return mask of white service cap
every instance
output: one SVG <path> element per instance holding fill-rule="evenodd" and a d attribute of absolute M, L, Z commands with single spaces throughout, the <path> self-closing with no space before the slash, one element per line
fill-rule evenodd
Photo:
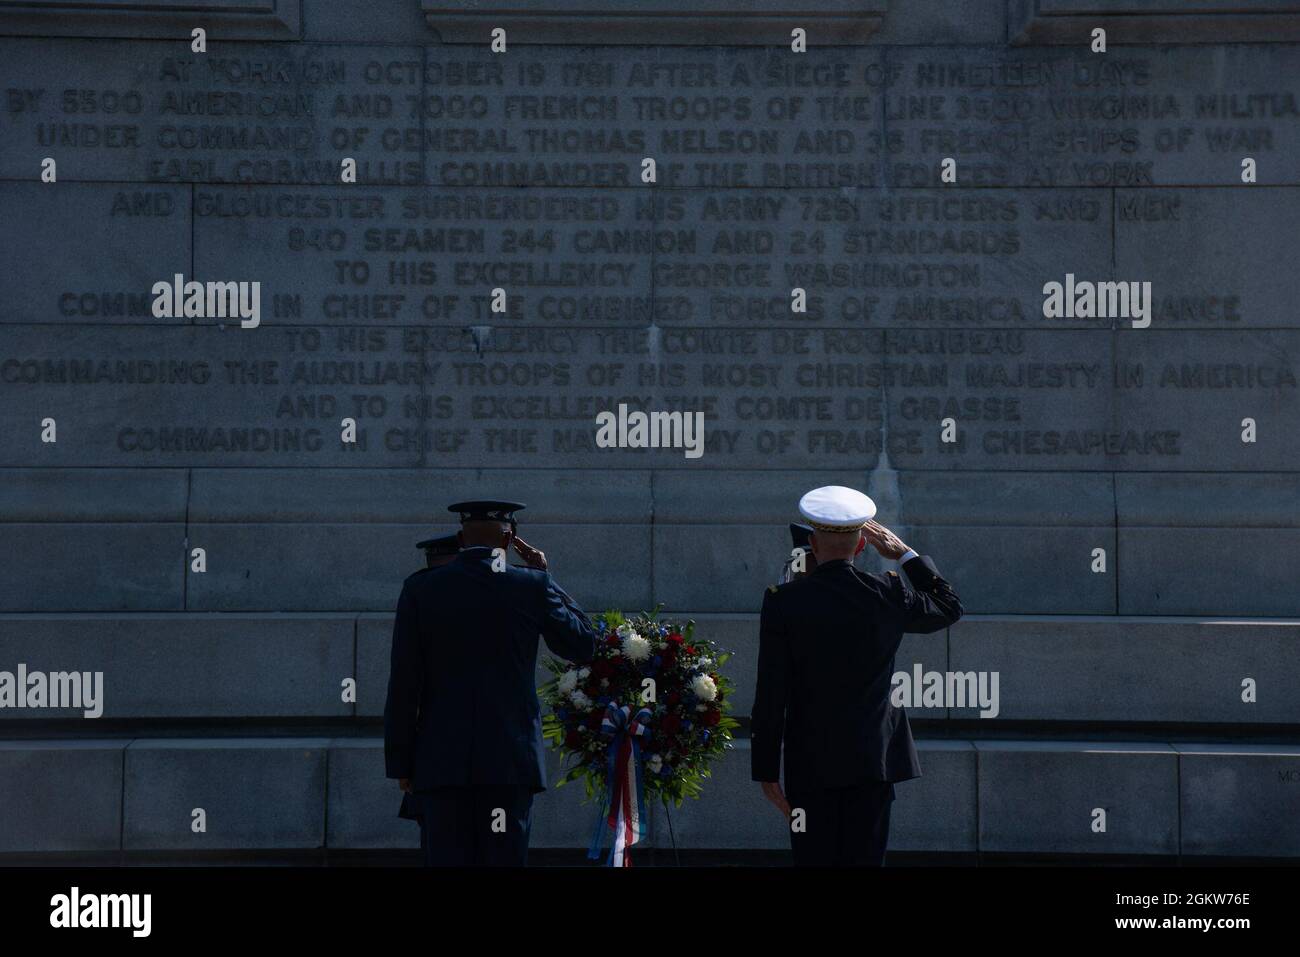
<path fill-rule="evenodd" d="M 834 532 L 850 532 L 859 530 L 876 515 L 876 506 L 872 499 L 863 493 L 843 486 L 824 486 L 808 492 L 800 499 L 799 508 L 802 517 L 816 530 Z"/>

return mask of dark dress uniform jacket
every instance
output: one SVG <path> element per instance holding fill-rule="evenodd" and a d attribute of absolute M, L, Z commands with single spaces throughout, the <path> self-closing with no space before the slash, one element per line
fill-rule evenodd
<path fill-rule="evenodd" d="M 544 791 L 544 758 L 535 670 L 539 633 L 554 654 L 579 663 L 593 658 L 595 638 L 592 622 L 546 572 L 514 566 L 493 572 L 490 548 L 469 548 L 445 566 L 419 571 L 406 579 L 398 603 L 392 641 L 391 669 L 385 712 L 385 757 L 387 778 L 410 778 L 414 789 L 480 786 L 516 786 Z"/>
<path fill-rule="evenodd" d="M 757 687 L 752 713 L 751 752 L 753 781 L 778 781 L 784 740 L 785 787 L 788 792 L 907 780 L 921 775 L 907 714 L 889 701 L 895 656 L 905 632 L 931 633 L 956 622 L 962 613 L 959 599 L 928 557 L 918 555 L 903 567 L 911 584 L 895 573 L 881 575 L 862 572 L 843 559 L 819 564 L 808 576 L 768 589 L 762 606 Z"/>

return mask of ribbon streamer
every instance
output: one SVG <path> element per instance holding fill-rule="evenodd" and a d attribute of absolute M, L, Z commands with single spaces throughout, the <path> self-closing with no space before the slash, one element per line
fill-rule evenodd
<path fill-rule="evenodd" d="M 601 726 L 601 735 L 609 739 L 607 751 L 607 784 L 588 855 L 593 861 L 599 857 L 605 828 L 613 830 L 613 840 L 605 861 L 606 866 L 623 867 L 631 866 L 629 849 L 644 837 L 648 828 L 641 769 L 640 739 L 647 734 L 652 715 L 650 709 L 642 708 L 633 716 L 630 707 L 611 702 L 607 705 Z"/>

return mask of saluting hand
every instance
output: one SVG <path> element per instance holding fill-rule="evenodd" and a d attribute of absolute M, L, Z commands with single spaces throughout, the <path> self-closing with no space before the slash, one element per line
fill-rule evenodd
<path fill-rule="evenodd" d="M 869 521 L 863 530 L 866 540 L 884 557 L 892 560 L 896 560 L 908 551 L 909 547 L 891 531 L 887 528 L 874 521 Z"/>
<path fill-rule="evenodd" d="M 514 548 L 526 565 L 531 568 L 546 571 L 548 566 L 545 554 L 541 550 L 534 548 L 516 535 L 512 539 Z"/>

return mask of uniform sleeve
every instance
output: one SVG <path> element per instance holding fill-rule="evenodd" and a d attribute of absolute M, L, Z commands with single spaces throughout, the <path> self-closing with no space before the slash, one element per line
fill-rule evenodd
<path fill-rule="evenodd" d="M 927 556 L 920 555 L 907 561 L 903 567 L 907 581 L 898 576 L 891 576 L 904 619 L 904 631 L 911 633 L 931 633 L 949 626 L 959 620 L 963 612 L 960 600 L 951 585 L 941 576 L 932 560 Z"/>
<path fill-rule="evenodd" d="M 386 776 L 390 778 L 412 778 L 414 763 L 414 746 L 417 729 L 418 708 L 423 672 L 423 654 L 419 639 L 417 607 L 408 584 L 404 585 L 398 602 L 392 637 L 390 672 L 384 718 Z"/>
<path fill-rule="evenodd" d="M 582 663 L 592 660 L 595 652 L 595 630 L 588 617 L 572 598 L 547 574 L 545 578 L 543 608 L 540 618 L 540 631 L 547 646 L 552 653 L 574 663 Z"/>
<path fill-rule="evenodd" d="M 780 778 L 781 753 L 790 678 L 789 642 L 784 623 L 776 607 L 776 593 L 770 590 L 765 593 L 760 619 L 760 633 L 756 689 L 751 716 L 751 780 L 762 782 L 777 782 Z"/>

